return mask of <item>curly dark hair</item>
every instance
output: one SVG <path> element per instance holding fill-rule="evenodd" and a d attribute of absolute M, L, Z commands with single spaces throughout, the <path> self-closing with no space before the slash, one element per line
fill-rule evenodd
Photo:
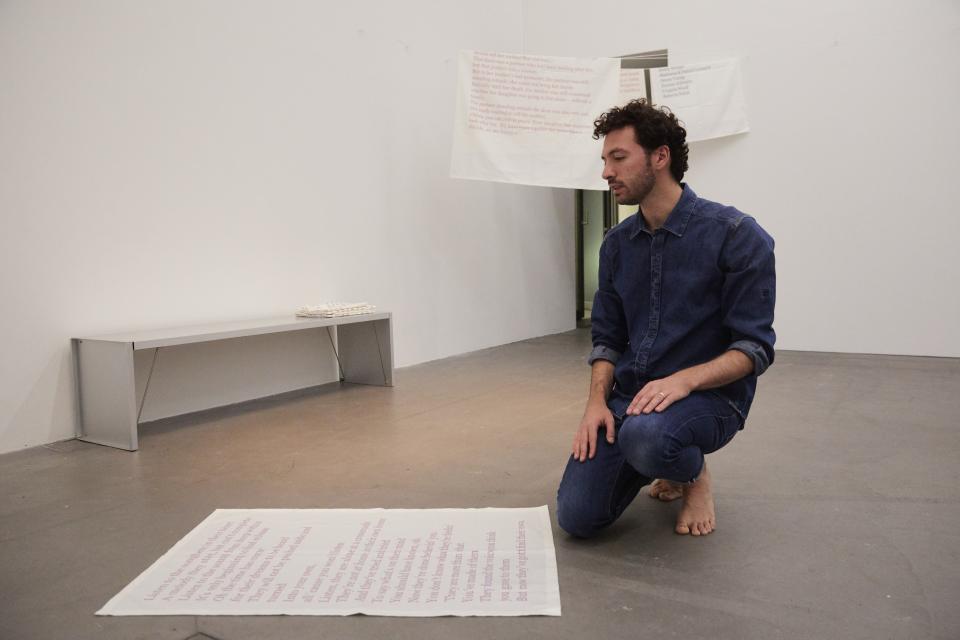
<path fill-rule="evenodd" d="M 594 121 L 594 139 L 598 139 L 612 131 L 630 126 L 634 128 L 636 141 L 648 154 L 664 145 L 669 147 L 671 156 L 670 170 L 677 183 L 681 181 L 688 168 L 688 145 L 686 141 L 686 130 L 668 107 L 652 105 L 642 98 L 631 101 L 620 107 L 613 107 Z"/>

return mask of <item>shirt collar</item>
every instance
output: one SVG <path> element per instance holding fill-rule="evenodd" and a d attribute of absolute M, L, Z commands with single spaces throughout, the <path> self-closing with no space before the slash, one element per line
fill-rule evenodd
<path fill-rule="evenodd" d="M 685 183 L 681 183 L 682 190 L 681 197 L 669 215 L 662 228 L 678 237 L 682 236 L 694 210 L 698 195 Z M 642 214 L 639 210 L 635 216 L 634 228 L 630 236 L 631 240 L 642 232 L 650 233 Z"/>

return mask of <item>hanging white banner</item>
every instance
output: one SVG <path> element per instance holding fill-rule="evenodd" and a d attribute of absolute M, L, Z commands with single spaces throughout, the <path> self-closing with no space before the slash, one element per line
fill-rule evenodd
<path fill-rule="evenodd" d="M 646 88 L 645 75 L 645 70 L 638 68 L 627 68 L 620 70 L 620 95 L 618 105 L 622 105 L 632 100 L 641 98 L 648 99 Z"/>
<path fill-rule="evenodd" d="M 484 616 L 561 615 L 555 552 L 547 506 L 519 509 L 222 509 L 214 512 L 96 613 L 102 615 L 295 615 Z"/>
<path fill-rule="evenodd" d="M 601 177 L 601 142 L 592 139 L 593 120 L 612 107 L 646 95 L 645 69 L 621 69 L 619 58 L 581 59 L 470 51 L 459 52 L 459 79 L 450 177 L 580 189 L 604 190 L 608 187 Z M 651 103 L 669 107 L 686 126 L 688 143 L 749 131 L 738 59 L 729 59 L 708 63 L 649 69 Z"/>
<path fill-rule="evenodd" d="M 651 69 L 651 99 L 654 104 L 668 106 L 683 123 L 687 131 L 687 141 L 692 142 L 742 133 L 749 131 L 743 94 L 739 60 L 727 59 L 714 62 L 682 66 Z"/>
<path fill-rule="evenodd" d="M 600 176 L 602 143 L 592 139 L 593 120 L 616 103 L 620 96 L 620 60 L 612 58 L 581 59 L 470 51 L 461 51 L 459 57 L 459 80 L 450 177 L 557 187 L 605 190 L 607 186 Z"/>

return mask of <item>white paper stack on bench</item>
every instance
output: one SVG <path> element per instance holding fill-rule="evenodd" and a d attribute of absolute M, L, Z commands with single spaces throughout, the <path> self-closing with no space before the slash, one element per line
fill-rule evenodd
<path fill-rule="evenodd" d="M 373 312 L 376 307 L 365 302 L 357 303 L 332 302 L 313 306 L 304 306 L 297 309 L 296 316 L 301 317 L 329 318 L 364 314 Z"/>

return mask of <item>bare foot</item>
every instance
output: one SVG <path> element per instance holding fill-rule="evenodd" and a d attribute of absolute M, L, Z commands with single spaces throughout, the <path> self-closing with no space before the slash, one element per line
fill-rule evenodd
<path fill-rule="evenodd" d="M 682 497 L 682 485 L 663 479 L 655 479 L 649 487 L 649 497 L 657 499 L 665 502 L 675 500 Z"/>
<path fill-rule="evenodd" d="M 712 479 L 705 464 L 703 470 L 696 482 L 683 486 L 683 505 L 679 514 L 675 531 L 679 534 L 688 534 L 696 536 L 706 535 L 712 532 L 716 527 L 714 504 L 712 493 Z"/>

